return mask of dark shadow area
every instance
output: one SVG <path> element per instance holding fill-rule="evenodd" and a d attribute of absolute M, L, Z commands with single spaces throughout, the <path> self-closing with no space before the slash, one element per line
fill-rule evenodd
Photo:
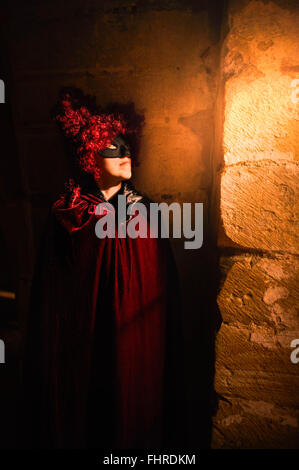
<path fill-rule="evenodd" d="M 0 365 L 0 413 L 1 417 L 0 448 L 14 448 L 16 441 L 16 425 L 17 421 L 16 410 L 17 393 L 19 388 L 19 322 L 17 301 L 18 279 L 19 275 L 18 254 L 21 246 L 17 246 L 16 240 L 21 237 L 24 227 L 18 224 L 18 208 L 24 196 L 15 135 L 12 116 L 11 101 L 13 94 L 13 84 L 8 51 L 8 46 L 2 33 L 0 23 L 0 79 L 4 81 L 5 87 L 5 102 L 0 104 L 0 125 L 1 147 L 0 170 L 0 301 L 0 339 L 4 341 L 5 347 L 5 363 Z M 7 18 L 4 10 L 0 7 L 1 22 L 5 22 Z M 19 234 L 14 233 L 19 226 Z"/>
<path fill-rule="evenodd" d="M 221 323 L 221 317 L 216 301 L 220 278 L 218 267 L 218 256 L 217 249 L 212 244 L 208 237 L 204 237 L 203 246 L 198 250 L 186 250 L 183 245 L 185 241 L 179 240 L 172 240 L 173 247 L 180 278 L 185 340 L 185 384 L 188 415 L 187 445 L 194 448 L 209 448 L 211 439 L 212 417 L 217 407 L 217 398 L 214 391 L 215 337 Z"/>

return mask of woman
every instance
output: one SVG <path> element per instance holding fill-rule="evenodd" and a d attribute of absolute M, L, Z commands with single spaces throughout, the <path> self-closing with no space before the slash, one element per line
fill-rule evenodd
<path fill-rule="evenodd" d="M 157 448 L 182 445 L 182 418 L 183 411 L 182 392 L 183 380 L 182 329 L 178 295 L 179 289 L 175 266 L 168 239 L 121 236 L 120 233 L 136 215 L 129 212 L 116 229 L 113 237 L 98 238 L 95 229 L 97 222 L 109 212 L 118 213 L 118 196 L 124 196 L 126 207 L 141 201 L 148 208 L 151 201 L 136 190 L 130 181 L 132 156 L 126 138 L 137 130 L 129 127 L 122 114 L 102 113 L 95 105 L 85 106 L 83 94 L 73 90 L 62 92 L 54 117 L 71 143 L 81 170 L 81 182 L 70 180 L 63 195 L 52 206 L 33 285 L 31 306 L 23 367 L 26 436 L 31 440 L 26 444 L 32 447 L 77 448 Z M 150 231 L 148 220 L 144 219 L 148 235 Z"/>

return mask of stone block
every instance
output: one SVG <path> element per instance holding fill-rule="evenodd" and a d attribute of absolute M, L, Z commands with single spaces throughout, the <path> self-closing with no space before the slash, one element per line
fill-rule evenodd
<path fill-rule="evenodd" d="M 278 406 L 299 409 L 299 399 L 298 394 L 299 380 L 298 365 L 293 365 L 293 369 L 294 373 L 285 373 L 283 370 L 274 372 L 271 370 L 248 370 L 244 367 L 243 369 L 236 369 L 232 370 L 219 366 L 216 371 L 214 384 L 216 392 L 221 396 L 230 400 L 238 397 L 245 400 L 262 401 L 266 399 L 269 402 Z"/>
<path fill-rule="evenodd" d="M 222 274 L 222 283 L 217 301 L 224 324 L 239 327 L 256 328 L 256 339 L 258 343 L 258 330 L 263 328 L 267 331 L 272 331 L 273 345 L 277 341 L 282 347 L 287 345 L 280 340 L 280 335 L 289 332 L 294 335 L 297 330 L 299 336 L 299 317 L 298 313 L 299 297 L 298 278 L 299 264 L 296 257 L 279 255 L 271 257 L 246 254 L 242 256 L 223 256 L 220 260 L 220 267 Z M 253 342 L 254 334 L 251 339 Z"/>
<path fill-rule="evenodd" d="M 272 403 L 265 400 L 245 400 L 237 398 L 228 400 L 224 398 L 219 403 L 218 411 L 213 420 L 212 448 L 270 449 L 297 449 L 299 438 L 299 413 L 298 409 L 276 406 Z"/>
<path fill-rule="evenodd" d="M 292 160 L 298 159 L 299 128 L 297 118 L 297 104 L 292 98 L 294 90 L 292 81 L 298 77 L 298 67 L 297 26 L 299 17 L 297 8 L 289 2 L 273 2 L 250 1 L 246 2 L 228 2 L 229 30 L 223 51 L 223 78 L 225 82 L 225 104 L 223 138 L 224 162 L 229 165 L 240 162 L 270 159 L 275 161 L 283 159 Z"/>
<path fill-rule="evenodd" d="M 299 250 L 298 231 L 297 223 L 299 214 L 298 195 L 298 188 L 299 167 L 297 163 L 285 161 L 275 162 L 266 161 L 248 165 L 235 165 L 226 168 L 221 179 L 221 213 L 225 234 L 234 242 L 245 248 L 286 252 L 297 254 Z"/>

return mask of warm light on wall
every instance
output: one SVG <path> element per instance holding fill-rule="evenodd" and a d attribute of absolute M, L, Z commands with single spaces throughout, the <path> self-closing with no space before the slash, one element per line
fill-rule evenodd
<path fill-rule="evenodd" d="M 226 164 L 231 164 L 243 161 L 254 161 L 264 159 L 278 160 L 283 159 L 293 160 L 298 151 L 299 133 L 297 121 L 298 113 L 296 103 L 291 99 L 294 91 L 291 87 L 292 80 L 287 76 L 272 70 L 266 77 L 261 77 L 253 81 L 249 81 L 248 77 L 236 79 L 226 91 L 226 103 L 224 133 L 224 156 Z"/>

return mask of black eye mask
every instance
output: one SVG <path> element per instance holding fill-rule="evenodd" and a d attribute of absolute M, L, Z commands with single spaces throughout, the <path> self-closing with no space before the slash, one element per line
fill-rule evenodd
<path fill-rule="evenodd" d="M 131 154 L 130 149 L 128 145 L 125 141 L 122 136 L 118 136 L 110 143 L 117 148 L 113 149 L 106 147 L 106 148 L 99 152 L 102 157 L 107 158 L 121 158 L 126 156 L 131 158 Z"/>

